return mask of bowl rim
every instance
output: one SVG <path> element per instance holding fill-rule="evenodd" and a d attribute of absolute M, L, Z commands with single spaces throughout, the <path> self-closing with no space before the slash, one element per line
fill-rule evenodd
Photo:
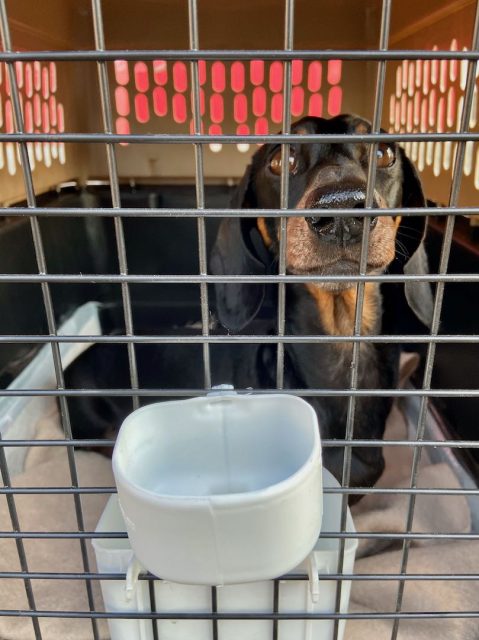
<path fill-rule="evenodd" d="M 226 393 L 217 395 L 197 397 L 186 400 L 175 400 L 150 404 L 135 410 L 126 417 L 120 428 L 114 448 L 112 458 L 112 466 L 116 484 L 119 494 L 125 491 L 138 498 L 157 505 L 161 504 L 188 508 L 199 507 L 206 504 L 221 507 L 235 506 L 259 503 L 266 500 L 270 501 L 283 496 L 295 490 L 312 475 L 322 468 L 322 456 L 320 432 L 316 413 L 309 403 L 298 397 L 291 394 L 265 394 L 243 395 Z M 119 447 L 128 426 L 141 413 L 154 410 L 160 405 L 168 405 L 189 403 L 202 404 L 207 402 L 217 404 L 232 400 L 246 402 L 252 399 L 259 401 L 278 399 L 282 402 L 292 399 L 296 402 L 301 404 L 310 415 L 313 427 L 312 432 L 313 439 L 311 451 L 304 461 L 293 473 L 279 481 L 261 488 L 243 492 L 222 493 L 206 495 L 184 495 L 161 493 L 148 489 L 133 481 L 124 473 L 124 466 L 120 461 Z M 323 478 L 319 473 L 320 486 Z"/>

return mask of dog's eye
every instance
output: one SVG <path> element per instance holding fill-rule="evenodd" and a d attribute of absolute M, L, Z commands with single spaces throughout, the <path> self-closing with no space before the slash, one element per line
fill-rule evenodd
<path fill-rule="evenodd" d="M 280 148 L 274 155 L 271 160 L 269 167 L 273 174 L 277 175 L 281 175 L 282 163 L 281 155 L 283 155 Z M 295 154 L 293 150 L 290 150 L 289 161 L 289 170 L 290 174 L 295 174 L 297 170 L 298 162 Z"/>
<path fill-rule="evenodd" d="M 394 164 L 396 157 L 394 151 L 392 147 L 386 143 L 379 143 L 377 150 L 377 166 L 380 168 L 386 168 L 390 167 Z"/>

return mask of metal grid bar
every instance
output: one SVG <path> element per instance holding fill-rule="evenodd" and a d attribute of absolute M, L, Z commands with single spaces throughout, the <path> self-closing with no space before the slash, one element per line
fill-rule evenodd
<path fill-rule="evenodd" d="M 194 136 L 190 134 L 125 134 L 103 133 L 57 133 L 53 134 L 16 132 L 18 133 L 0 133 L 0 142 L 58 142 L 81 143 L 127 143 L 162 144 L 209 144 L 215 142 L 225 144 L 237 144 L 241 142 L 260 144 L 267 143 L 281 144 L 286 143 L 297 143 L 306 144 L 320 141 L 326 144 L 389 142 L 439 141 L 479 141 L 479 133 L 460 133 L 456 132 L 434 133 L 410 133 L 394 134 L 386 133 L 352 134 L 276 134 L 258 135 L 254 134 L 228 135 L 199 134 Z"/>
<path fill-rule="evenodd" d="M 361 582 L 374 581 L 412 581 L 416 582 L 425 581 L 469 582 L 474 581 L 479 581 L 479 574 L 442 574 L 438 573 L 430 574 L 426 573 L 405 575 L 396 573 L 380 574 L 340 574 L 330 573 L 321 576 L 321 581 L 357 581 Z M 39 572 L 0 572 L 0 579 L 44 579 L 73 580 L 121 580 L 126 578 L 126 573 L 61 573 Z M 305 581 L 310 578 L 305 574 L 286 574 L 277 579 L 283 581 Z M 139 576 L 138 580 L 161 581 L 155 575 L 145 573 Z"/>
<path fill-rule="evenodd" d="M 201 344 L 205 342 L 212 344 L 275 344 L 279 341 L 283 343 L 296 344 L 322 343 L 326 344 L 347 343 L 363 343 L 402 344 L 406 343 L 423 344 L 431 343 L 454 344 L 474 344 L 479 342 L 479 335 L 439 335 L 431 337 L 427 335 L 376 335 L 372 334 L 364 336 L 333 335 L 315 335 L 307 336 L 285 335 L 281 337 L 266 335 L 211 335 L 207 337 L 199 336 L 167 335 L 135 335 L 131 336 L 117 335 L 58 335 L 53 337 L 44 335 L 30 334 L 20 335 L 0 335 L 0 344 L 48 344 L 52 342 L 64 343 L 119 344 L 131 342 L 142 344 Z"/>
<path fill-rule="evenodd" d="M 450 496 L 475 496 L 479 495 L 479 489 L 471 489 L 443 488 L 439 489 L 417 488 L 402 488 L 350 487 L 326 487 L 322 490 L 324 494 L 373 495 L 430 495 L 435 496 L 439 495 Z M 116 487 L 79 487 L 75 488 L 63 487 L 22 487 L 18 488 L 9 486 L 0 487 L 0 495 L 49 495 L 53 494 L 64 495 L 77 493 L 90 495 L 103 494 L 112 494 L 117 493 Z"/>
<path fill-rule="evenodd" d="M 123 282 L 146 283 L 199 283 L 203 282 L 214 283 L 275 283 L 284 282 L 297 283 L 316 282 L 339 283 L 377 282 L 404 283 L 409 281 L 422 282 L 479 282 L 479 274 L 451 274 L 403 275 L 356 275 L 322 276 L 318 275 L 304 276 L 289 275 L 251 276 L 239 276 L 229 275 L 225 276 L 201 275 L 110 275 L 85 274 L 42 274 L 0 274 L 0 283 L 56 283 L 119 283 Z"/>
<path fill-rule="evenodd" d="M 291 131 L 291 92 L 292 88 L 291 61 L 286 61 L 284 65 L 283 82 L 283 103 L 282 132 L 288 135 Z M 289 167 L 290 145 L 286 141 L 281 146 L 280 206 L 282 210 L 288 209 L 289 199 Z M 284 51 L 289 51 L 293 50 L 294 32 L 294 0 L 285 0 L 284 35 Z M 286 275 L 287 217 L 281 216 L 279 223 L 279 250 L 278 275 Z M 277 334 L 281 338 L 285 332 L 286 287 L 284 283 L 278 283 L 278 299 Z M 284 385 L 284 345 L 280 340 L 277 345 L 277 359 L 276 380 L 277 388 L 282 389 Z M 273 630 L 273 639 L 277 639 L 277 626 Z"/>
<path fill-rule="evenodd" d="M 408 440 L 378 440 L 370 439 L 364 440 L 358 439 L 347 441 L 343 439 L 325 439 L 321 441 L 323 447 L 334 447 L 344 445 L 362 447 L 366 446 L 377 447 L 387 447 L 391 446 L 410 447 L 426 447 L 441 448 L 446 447 L 464 449 L 472 449 L 479 448 L 479 441 L 461 440 L 423 440 L 419 442 Z M 48 446 L 77 447 L 84 448 L 100 446 L 114 446 L 116 440 L 106 439 L 102 439 L 56 440 L 17 439 L 19 440 L 6 440 L 2 441 L 2 447 L 37 447 Z M 251 392 L 249 389 L 244 392 Z"/>
<path fill-rule="evenodd" d="M 198 61 L 194 59 L 191 63 L 191 77 L 193 104 L 193 122 L 195 135 L 201 134 L 202 124 L 200 101 L 200 87 Z M 197 208 L 201 210 L 205 208 L 203 148 L 201 143 L 194 144 L 195 160 L 195 172 L 196 198 Z M 198 15 L 197 0 L 188 0 L 188 14 L 190 47 L 192 51 L 197 51 L 199 47 Z M 207 254 L 205 221 L 204 217 L 197 217 L 197 225 L 199 260 L 199 270 L 201 275 L 207 275 Z M 206 338 L 209 334 L 209 311 L 207 283 L 203 282 L 200 285 L 200 295 L 202 330 L 202 335 Z M 203 351 L 204 384 L 207 388 L 211 388 L 211 373 L 209 343 L 203 342 Z"/>
<path fill-rule="evenodd" d="M 392 540 L 397 541 L 410 540 L 467 541 L 479 540 L 479 534 L 475 533 L 439 533 L 435 532 L 413 533 L 368 532 L 332 532 L 326 531 L 321 533 L 321 537 L 327 539 L 345 539 Z M 81 540 L 90 539 L 127 539 L 127 534 L 125 531 L 121 532 L 55 532 L 30 531 L 26 532 L 0 532 L 0 539 L 42 539 L 46 540 L 53 539 L 77 539 Z"/>
<path fill-rule="evenodd" d="M 211 613 L 188 613 L 172 611 L 167 613 L 149 612 L 108 612 L 64 611 L 46 610 L 31 612 L 27 610 L 0 610 L 0 616 L 19 617 L 31 616 L 37 618 L 59 618 L 139 620 L 143 619 L 164 620 L 236 620 L 247 620 L 251 621 L 258 620 L 299 620 L 303 621 L 314 620 L 414 620 L 453 619 L 479 619 L 479 611 L 403 612 L 399 613 L 383 612 L 351 613 L 228 613 L 221 612 Z"/>
<path fill-rule="evenodd" d="M 150 604 L 150 611 L 157 611 L 156 603 L 155 588 L 155 581 L 149 578 L 148 583 L 148 593 Z M 158 633 L 158 623 L 156 619 L 152 619 L 152 628 L 153 640 L 158 640 L 159 636 Z"/>
<path fill-rule="evenodd" d="M 468 66 L 463 111 L 461 115 L 460 126 L 460 131 L 465 133 L 469 128 L 476 77 L 477 61 L 469 61 Z M 451 188 L 448 205 L 453 208 L 458 202 L 465 158 L 465 142 L 459 142 L 457 149 L 454 164 Z M 438 271 L 441 275 L 447 272 L 452 242 L 455 220 L 455 216 L 448 216 L 445 228 Z M 431 329 L 431 336 L 438 334 L 444 297 L 444 282 L 439 282 L 436 288 Z M 432 375 L 436 352 L 436 343 L 430 342 L 427 348 L 422 388 L 428 391 L 431 387 Z M 416 440 L 420 441 L 425 435 L 428 406 L 428 396 L 421 397 L 417 428 Z M 416 489 L 422 449 L 414 449 L 411 471 L 410 486 Z M 412 530 L 417 497 L 413 494 L 409 498 L 406 530 L 407 534 Z M 472 49 L 477 51 L 479 46 L 479 0 L 476 3 L 475 17 L 472 38 Z M 410 547 L 410 542 L 406 537 L 403 541 L 400 573 L 407 573 L 407 569 Z M 396 612 L 401 612 L 405 582 L 399 582 L 396 603 Z M 396 640 L 399 629 L 399 619 L 395 619 L 390 640 Z"/>
<path fill-rule="evenodd" d="M 250 395 L 271 393 L 276 394 L 291 394 L 303 397 L 348 397 L 352 396 L 373 397 L 439 397 L 479 397 L 479 389 L 389 389 L 318 389 L 295 388 L 281 389 L 247 389 L 236 388 L 237 393 Z M 135 395 L 145 397 L 193 397 L 205 395 L 210 390 L 197 388 L 165 389 L 141 388 L 137 390 L 127 389 L 94 389 L 86 388 L 79 389 L 0 389 L 0 396 L 21 397 L 43 396 L 58 397 L 93 396 L 128 397 Z M 343 439 L 336 442 L 350 443 L 356 440 Z M 3 446 L 8 446 L 5 440 Z"/>
<path fill-rule="evenodd" d="M 373 117 L 371 128 L 371 133 L 378 133 L 380 129 L 383 106 L 384 88 L 386 73 L 386 62 L 382 59 L 378 64 Z M 369 150 L 367 182 L 364 209 L 373 209 L 376 179 L 377 159 L 377 143 L 372 143 Z M 379 45 L 381 51 L 388 49 L 391 14 L 391 0 L 383 0 L 382 5 Z M 356 299 L 353 334 L 357 337 L 361 335 L 362 329 L 364 299 L 365 295 L 365 282 L 358 282 L 356 286 Z M 361 245 L 359 271 L 360 275 L 366 275 L 371 221 L 369 217 L 364 217 L 363 222 L 363 229 Z M 352 347 L 350 389 L 356 390 L 358 384 L 360 351 L 361 347 L 361 342 L 353 342 Z M 345 439 L 352 439 L 354 435 L 354 423 L 356 411 L 356 396 L 350 395 L 348 402 L 347 417 L 345 433 Z M 350 481 L 352 458 L 352 449 L 346 445 L 343 453 L 342 486 L 348 488 Z M 345 532 L 347 524 L 348 498 L 346 494 L 342 497 L 341 509 L 340 530 Z M 344 572 L 345 550 L 345 541 L 341 540 L 338 558 L 338 573 Z M 339 582 L 336 589 L 335 611 L 339 613 L 341 605 L 341 598 L 343 583 Z M 335 620 L 334 635 L 335 640 L 339 638 L 339 621 Z"/>
<path fill-rule="evenodd" d="M 11 95 L 14 129 L 20 133 L 24 131 L 24 125 L 21 104 L 14 63 L 10 62 L 7 67 Z M 28 206 L 36 207 L 36 198 L 27 144 L 22 142 L 19 147 L 26 197 Z M 42 235 L 39 222 L 35 216 L 30 216 L 30 222 L 37 268 L 40 274 L 47 274 L 47 268 Z M 41 287 L 46 319 L 49 332 L 52 336 L 57 333 L 53 301 L 48 283 L 42 283 Z M 0 0 L 0 34 L 4 51 L 11 51 L 12 47 L 8 16 L 5 0 Z M 51 342 L 51 348 L 57 389 L 64 389 L 64 380 L 60 349 L 60 344 Z M 71 438 L 72 434 L 67 401 L 67 397 L 59 398 L 60 418 L 65 438 Z M 67 448 L 68 465 L 72 486 L 77 488 L 79 484 L 74 452 L 73 448 Z M 81 498 L 78 493 L 73 496 L 77 526 L 80 532 L 84 530 L 84 521 Z M 80 540 L 80 549 L 84 572 L 90 572 L 90 567 L 85 540 Z M 94 613 L 95 607 L 91 582 L 85 581 L 85 585 L 89 610 Z M 9 480 L 7 465 L 3 450 L 0 462 L 2 469 L 2 475 Z M 20 564 L 26 567 L 26 559 L 23 547 L 17 545 Z M 93 640 L 98 640 L 98 631 L 96 619 L 91 618 Z M 26 582 L 27 598 L 30 604 L 34 607 L 33 593 Z M 14 495 L 9 500 L 10 515 L 15 517 L 15 508 Z M 36 639 L 41 640 L 42 634 L 38 623 L 33 623 Z M 15 523 L 17 529 L 19 524 L 17 519 Z"/>
<path fill-rule="evenodd" d="M 110 50 L 81 50 L 47 51 L 43 50 L 31 51 L 8 51 L 0 52 L 0 62 L 29 61 L 112 61 L 119 59 L 130 61 L 149 61 L 160 59 L 167 61 L 181 60 L 185 61 L 200 60 L 211 61 L 220 60 L 227 61 L 264 59 L 266 61 L 285 61 L 297 59 L 327 61 L 340 58 L 346 61 L 371 61 L 436 60 L 479 60 L 479 55 L 478 51 L 451 50 L 397 49 L 384 51 L 378 50 L 350 50 L 346 49 L 310 50 L 297 49 L 290 51 L 283 49 L 254 49 L 242 50 L 238 49 L 212 50 L 203 49 L 196 51 L 189 49 L 176 49 L 172 50 L 158 49 L 137 50 L 114 49 Z"/>
<path fill-rule="evenodd" d="M 246 218 L 267 217 L 276 218 L 287 214 L 287 218 L 310 216 L 327 217 L 327 210 L 311 209 L 243 209 L 239 210 L 224 208 L 226 209 L 161 208 L 144 208 L 124 207 L 120 210 L 108 208 L 94 208 L 62 207 L 61 209 L 49 207 L 15 207 L 0 207 L 0 215 L 7 217 L 21 217 L 35 215 L 40 218 L 73 217 L 143 217 L 154 218 L 158 217 L 171 218 L 194 218 L 201 217 L 216 218 L 231 217 Z M 479 207 L 443 207 L 433 210 L 434 217 L 479 215 Z M 409 217 L 424 214 L 424 208 L 413 207 L 406 209 L 396 207 L 381 209 L 381 216 L 398 216 Z M 335 210 L 335 217 L 376 217 L 376 210 L 365 210 L 360 213 L 355 209 L 341 207 Z"/>
<path fill-rule="evenodd" d="M 113 132 L 113 122 L 109 89 L 108 70 L 105 62 L 97 62 L 103 124 L 104 132 L 109 134 Z M 113 144 L 107 143 L 106 147 L 109 179 L 113 209 L 121 209 L 121 202 L 115 148 Z M 124 234 L 123 223 L 121 217 L 114 217 L 114 223 L 119 269 L 121 275 L 128 276 L 128 267 Z M 101 51 L 105 49 L 105 43 L 101 4 L 101 0 L 92 0 L 92 15 L 96 50 Z M 130 291 L 128 282 L 122 282 L 121 286 L 123 310 L 126 334 L 130 336 L 134 334 Z M 139 387 L 135 348 L 134 344 L 128 343 L 127 348 L 131 387 L 135 389 Z M 133 409 L 137 409 L 139 405 L 139 400 L 137 396 L 132 396 Z"/>

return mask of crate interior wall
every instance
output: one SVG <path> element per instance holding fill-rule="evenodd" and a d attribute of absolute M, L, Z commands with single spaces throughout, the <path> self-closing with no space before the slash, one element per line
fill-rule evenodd
<path fill-rule="evenodd" d="M 242 2 L 192 1 L 103 0 L 0 1 L 10 32 L 14 52 L 93 52 L 99 47 L 93 24 L 101 11 L 106 50 L 118 53 L 105 61 L 114 134 L 171 135 L 198 133 L 239 137 L 232 142 L 206 138 L 201 146 L 203 169 L 199 172 L 192 139 L 177 143 L 114 140 L 116 171 L 112 171 L 105 140 L 62 141 L 62 133 L 103 134 L 102 92 L 96 59 L 17 59 L 15 70 L 26 132 L 35 134 L 27 143 L 47 274 L 119 274 L 118 223 L 105 215 L 75 216 L 68 208 L 113 207 L 119 194 L 121 207 L 152 208 L 196 208 L 204 183 L 206 208 L 227 208 L 233 188 L 258 145 L 243 136 L 273 134 L 283 128 L 285 61 L 268 57 L 268 52 L 285 49 L 285 9 L 294 7 L 294 51 L 317 51 L 319 55 L 284 57 L 291 62 L 292 121 L 306 114 L 328 116 L 347 111 L 374 120 L 378 60 L 323 57 L 324 51 L 377 51 L 384 8 L 391 7 L 388 44 L 389 51 L 439 51 L 437 59 L 392 58 L 386 62 L 381 127 L 396 135 L 458 132 L 467 89 L 468 60 L 441 60 L 440 52 L 457 50 L 459 54 L 473 49 L 476 2 L 472 0 L 370 0 L 361 3 L 348 0 L 247 0 Z M 5 209 L 0 224 L 0 334 L 0 383 L 4 389 L 38 349 L 38 342 L 9 341 L 7 336 L 46 336 L 53 332 L 45 310 L 45 286 L 38 281 L 8 280 L 8 276 L 40 273 L 30 219 L 13 209 L 33 205 L 26 189 L 19 145 L 12 137 L 17 131 L 5 57 L 0 63 L 0 202 Z M 438 334 L 459 336 L 459 340 L 438 344 L 431 357 L 432 340 L 404 346 L 419 351 L 432 370 L 431 387 L 447 391 L 435 399 L 448 421 L 448 437 L 476 441 L 478 350 L 473 340 L 479 311 L 477 281 L 446 281 Z M 196 217 L 122 217 L 129 275 L 199 275 L 201 250 Z M 450 204 L 451 187 L 461 185 L 451 204 L 475 215 L 479 188 L 479 149 L 475 140 L 467 141 L 460 165 L 460 182 L 454 175 L 457 140 L 406 141 L 401 143 L 418 168 L 428 198 L 443 206 Z M 155 334 L 159 316 L 169 323 L 205 319 L 205 284 L 148 284 L 132 281 L 128 286 L 134 330 L 138 333 Z M 79 278 L 77 282 L 50 282 L 54 328 L 83 302 L 99 299 L 109 310 L 104 326 L 125 334 L 130 333 L 124 283 L 94 283 Z M 473 239 L 474 220 L 456 215 L 447 273 L 476 275 L 478 271 L 478 244 Z M 189 60 L 175 59 L 171 52 L 191 49 L 190 29 L 195 15 L 199 32 L 198 91 L 201 131 L 194 122 L 194 90 Z M 446 216 L 431 217 L 428 246 L 433 274 L 438 274 L 444 249 Z M 476 79 L 466 132 L 478 133 Z M 206 250 L 210 249 L 218 227 L 218 216 L 205 220 Z M 477 473 L 477 447 L 466 446 L 468 468 Z M 66 210 L 65 216 L 42 216 L 43 206 Z M 156 50 L 157 56 L 139 55 L 125 62 L 125 52 Z M 226 60 L 209 53 L 220 50 L 233 52 Z M 60 138 L 36 141 L 34 136 L 52 133 Z M 32 637 L 41 637 L 41 630 L 33 624 Z M 208 308 L 215 306 L 211 288 Z M 181 253 L 170 239 L 181 241 Z M 407 536 L 398 542 L 407 548 Z M 415 381 L 421 386 L 423 370 Z"/>

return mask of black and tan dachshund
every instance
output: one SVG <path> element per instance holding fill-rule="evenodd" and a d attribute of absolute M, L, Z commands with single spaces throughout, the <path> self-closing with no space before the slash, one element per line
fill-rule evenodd
<path fill-rule="evenodd" d="M 289 160 L 289 207 L 297 209 L 330 209 L 330 217 L 290 217 L 287 224 L 286 273 L 301 275 L 358 275 L 363 224 L 362 217 L 334 217 L 334 208 L 364 208 L 368 167 L 368 144 L 324 144 L 319 136 L 317 144 L 291 144 Z M 332 283 L 288 284 L 286 294 L 286 334 L 299 336 L 318 335 L 353 335 L 357 285 L 347 281 Z M 211 259 L 212 271 L 217 274 L 264 274 L 277 272 L 279 218 L 260 218 L 256 220 L 233 218 L 222 222 Z M 366 272 L 373 274 L 385 272 L 426 273 L 427 262 L 423 241 L 426 218 L 404 218 L 405 233 L 399 231 L 402 218 L 378 215 L 371 220 Z M 291 343 L 285 345 L 285 388 L 350 389 L 352 343 Z M 361 329 L 363 335 L 394 332 L 404 321 L 405 299 L 422 323 L 429 324 L 432 311 L 432 297 L 428 283 L 414 282 L 401 291 L 401 285 L 383 287 L 384 293 L 376 283 L 366 283 Z M 373 206 L 379 209 L 393 207 L 425 207 L 421 184 L 414 168 L 399 146 L 383 143 L 378 145 L 376 179 Z M 281 146 L 265 144 L 255 155 L 242 180 L 235 199 L 235 207 L 267 209 L 280 207 Z M 259 311 L 265 297 L 265 287 L 260 284 L 217 284 L 217 313 L 222 324 L 234 331 L 243 331 Z M 363 343 L 359 352 L 358 389 L 393 388 L 397 382 L 399 350 L 395 345 Z M 385 397 L 361 397 L 356 400 L 354 436 L 359 439 L 381 439 L 392 401 Z M 344 438 L 347 418 L 348 397 L 316 397 L 308 399 L 317 413 L 323 438 Z M 363 134 L 371 129 L 367 121 L 351 116 L 339 116 L 328 120 L 308 117 L 293 125 L 292 132 L 298 134 Z M 383 457 L 379 448 L 353 448 L 351 485 L 368 487 L 377 480 L 383 469 Z M 325 448 L 324 462 L 337 478 L 341 478 L 343 448 Z M 274 387 L 274 358 L 270 358 L 270 384 Z"/>
<path fill-rule="evenodd" d="M 331 209 L 330 216 L 289 217 L 287 224 L 286 266 L 288 274 L 335 276 L 358 275 L 363 218 L 334 216 L 334 208 L 364 208 L 368 168 L 368 145 L 361 142 L 328 145 L 321 141 L 320 134 L 367 133 L 369 123 L 354 116 L 340 116 L 330 119 L 307 117 L 292 126 L 293 133 L 318 135 L 317 143 L 291 144 L 289 162 L 289 207 L 297 209 Z M 381 208 L 426 206 L 416 170 L 398 145 L 380 143 L 377 152 L 377 170 L 373 205 L 379 212 L 371 221 L 367 267 L 367 273 L 427 273 L 427 261 L 423 245 L 426 217 L 380 215 Z M 346 280 L 334 283 L 286 284 L 285 333 L 292 336 L 327 335 L 353 335 L 357 285 Z M 210 272 L 220 275 L 264 275 L 277 273 L 279 243 L 278 218 L 224 218 L 210 258 Z M 285 343 L 284 388 L 348 390 L 351 385 L 352 342 L 304 343 Z M 377 283 L 366 283 L 361 329 L 362 335 L 388 334 L 406 330 L 405 316 L 412 310 L 423 324 L 429 325 L 432 309 L 432 297 L 428 283 L 413 281 L 409 285 L 389 283 L 381 288 Z M 219 323 L 229 332 L 275 334 L 277 285 L 232 283 L 216 285 L 216 312 Z M 211 345 L 212 384 L 231 383 L 237 388 L 276 388 L 276 344 Z M 202 345 L 137 345 L 141 387 L 159 388 L 202 388 Z M 266 144 L 255 153 L 237 190 L 232 207 L 268 209 L 280 207 L 281 146 Z M 66 371 L 68 387 L 128 387 L 126 353 L 108 345 L 96 345 Z M 131 406 L 127 399 L 83 398 L 70 399 L 73 426 L 77 437 L 98 437 L 117 428 Z M 392 344 L 361 343 L 357 387 L 361 389 L 391 389 L 397 385 L 399 346 Z M 360 439 L 382 439 L 391 398 L 361 396 L 356 399 L 354 437 Z M 348 397 L 330 395 L 306 398 L 317 412 L 322 438 L 344 439 L 348 409 Z M 380 447 L 356 447 L 352 448 L 351 486 L 371 486 L 380 476 L 384 463 Z M 341 480 L 344 447 L 324 448 L 324 465 Z"/>

